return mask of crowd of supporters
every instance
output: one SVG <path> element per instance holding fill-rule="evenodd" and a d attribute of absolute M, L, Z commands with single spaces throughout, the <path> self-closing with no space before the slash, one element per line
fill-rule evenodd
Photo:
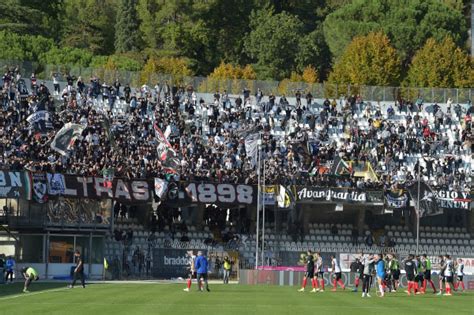
<path fill-rule="evenodd" d="M 136 89 L 117 81 L 110 85 L 95 77 L 88 79 L 66 75 L 65 82 L 60 82 L 58 74 L 52 74 L 53 88 L 49 88 L 33 74 L 25 80 L 16 68 L 5 70 L 0 97 L 0 168 L 6 169 L 57 172 L 96 176 L 112 170 L 115 177 L 143 178 L 166 177 L 169 170 L 163 166 L 156 149 L 158 144 L 154 125 L 169 132 L 168 140 L 177 153 L 179 164 L 176 168 L 175 179 L 202 179 L 219 182 L 240 183 L 257 183 L 255 156 L 247 156 L 246 138 L 257 133 L 262 140 L 262 160 L 265 165 L 265 179 L 267 184 L 273 183 L 368 188 L 386 188 L 415 180 L 419 169 L 424 179 L 433 186 L 443 186 L 451 190 L 464 190 L 470 187 L 470 162 L 472 133 L 471 104 L 454 104 L 450 99 L 444 108 L 435 104 L 424 104 L 421 96 L 413 102 L 400 99 L 387 108 L 375 102 L 364 101 L 361 96 L 349 96 L 316 103 L 311 94 L 301 91 L 295 91 L 295 102 L 291 105 L 284 95 L 277 97 L 260 89 L 253 92 L 245 89 L 240 96 L 231 96 L 225 91 L 216 91 L 211 102 L 190 87 L 175 86 L 168 82 L 158 82 L 154 87 L 144 86 Z M 84 131 L 67 155 L 62 155 L 51 149 L 50 143 L 59 129 L 68 122 L 86 125 Z M 348 176 L 334 177 L 330 173 L 331 166 L 336 157 L 356 163 L 369 163 L 377 175 L 376 179 Z M 25 119 L 39 110 L 49 111 L 50 124 L 40 131 Z M 125 104 L 125 111 L 115 111 L 120 104 Z"/>

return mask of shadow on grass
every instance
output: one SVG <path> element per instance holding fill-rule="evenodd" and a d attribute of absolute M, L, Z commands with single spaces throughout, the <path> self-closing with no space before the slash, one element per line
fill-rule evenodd
<path fill-rule="evenodd" d="M 66 288 L 68 283 L 66 282 L 43 282 L 39 281 L 30 283 L 29 290 L 32 294 L 34 292 L 44 291 L 62 288 Z M 23 293 L 24 282 L 16 282 L 13 284 L 0 284 L 0 299 L 6 297 L 21 294 Z"/>

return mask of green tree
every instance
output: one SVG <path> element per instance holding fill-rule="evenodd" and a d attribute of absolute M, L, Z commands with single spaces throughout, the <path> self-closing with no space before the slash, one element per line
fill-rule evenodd
<path fill-rule="evenodd" d="M 136 8 L 137 0 L 120 0 L 120 2 L 117 11 L 115 27 L 115 49 L 116 53 L 122 53 L 132 51 L 137 51 L 139 48 L 139 41 L 140 37 L 138 31 L 139 25 L 137 17 Z"/>
<path fill-rule="evenodd" d="M 369 33 L 368 35 L 355 37 L 351 43 L 347 46 L 342 55 L 337 61 L 329 77 L 328 81 L 332 83 L 344 84 L 393 86 L 398 84 L 400 79 L 401 65 L 400 59 L 395 49 L 391 45 L 389 38 L 381 32 L 377 33 Z"/>
<path fill-rule="evenodd" d="M 326 79 L 331 63 L 331 55 L 328 47 L 324 38 L 322 28 L 319 28 L 300 39 L 297 53 L 295 58 L 296 62 L 296 69 L 301 72 L 309 65 L 314 65 L 321 79 Z"/>
<path fill-rule="evenodd" d="M 0 31 L 0 59 L 11 60 L 15 60 L 38 61 L 41 54 L 53 48 L 55 43 L 50 39 L 45 38 L 41 36 L 27 35 L 21 35 L 7 31 Z"/>
<path fill-rule="evenodd" d="M 63 22 L 64 26 L 62 39 L 61 41 L 63 45 L 79 48 L 87 49 L 96 54 L 108 55 L 114 53 L 114 42 L 115 34 L 113 26 L 115 22 L 115 0 L 64 0 L 64 8 L 65 12 L 63 18 Z"/>
<path fill-rule="evenodd" d="M 300 36 L 303 26 L 296 16 L 283 12 L 275 15 L 273 8 L 265 8 L 258 11 L 253 11 L 251 15 L 250 21 L 251 32 L 246 36 L 245 43 L 245 49 L 247 53 L 256 63 L 256 71 L 259 78 L 266 79 L 280 79 L 289 75 L 295 67 L 295 59 L 300 38 Z"/>
<path fill-rule="evenodd" d="M 44 52 L 40 55 L 39 60 L 42 64 L 49 65 L 71 65 L 84 67 L 88 67 L 91 61 L 93 56 L 91 52 L 87 50 L 69 47 L 52 47 L 49 51 Z"/>
<path fill-rule="evenodd" d="M 404 83 L 412 87 L 441 87 L 450 88 L 454 87 L 459 88 L 474 87 L 474 60 L 464 51 L 455 44 L 452 38 L 448 36 L 441 41 L 437 41 L 432 38 L 428 39 L 424 46 L 416 53 L 410 66 L 407 78 Z"/>
<path fill-rule="evenodd" d="M 217 62 L 213 58 L 215 49 L 211 43 L 211 31 L 207 24 L 208 23 L 203 17 L 205 12 L 209 10 L 210 1 L 195 1 L 181 0 L 171 1 L 149 0 L 140 0 L 137 7 L 138 15 L 141 22 L 140 29 L 142 33 L 142 37 L 148 47 L 158 50 L 157 55 L 165 55 L 179 57 L 188 57 L 191 67 L 197 72 L 201 74 L 211 72 L 213 64 Z"/>
<path fill-rule="evenodd" d="M 22 34 L 41 35 L 46 37 L 50 37 L 56 40 L 59 39 L 60 22 L 60 18 L 63 6 L 62 5 L 62 0 L 52 0 L 48 1 L 36 0 L 4 0 L 0 2 L 0 30 L 5 30 Z"/>
<path fill-rule="evenodd" d="M 367 34 L 373 31 L 383 31 L 389 38 L 407 65 L 417 49 L 423 45 L 429 37 L 433 37 L 439 40 L 448 35 L 452 35 L 454 40 L 459 46 L 463 45 L 467 37 L 467 27 L 461 12 L 437 0 L 354 0 L 353 2 L 340 8 L 327 16 L 324 25 L 325 38 L 332 53 L 336 58 L 340 56 L 353 37 Z"/>

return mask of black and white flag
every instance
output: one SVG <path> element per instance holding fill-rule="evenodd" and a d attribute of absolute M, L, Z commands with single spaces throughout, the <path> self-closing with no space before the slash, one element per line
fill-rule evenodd
<path fill-rule="evenodd" d="M 82 133 L 85 128 L 85 126 L 77 124 L 67 123 L 57 133 L 51 144 L 51 148 L 56 151 L 62 155 L 68 155 L 67 151 L 72 148 L 77 137 L 79 137 Z"/>
<path fill-rule="evenodd" d="M 444 210 L 438 206 L 435 194 L 434 193 L 430 186 L 423 182 L 420 182 L 419 197 L 418 194 L 418 182 L 416 182 L 407 188 L 410 195 L 416 206 L 416 210 L 420 218 L 421 217 L 442 214 Z M 419 204 L 417 203 L 419 199 Z"/>

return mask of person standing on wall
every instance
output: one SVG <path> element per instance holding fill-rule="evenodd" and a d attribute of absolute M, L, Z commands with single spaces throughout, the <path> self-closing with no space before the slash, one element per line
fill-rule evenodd
<path fill-rule="evenodd" d="M 76 266 L 74 270 L 73 279 L 72 283 L 69 286 L 70 289 L 74 288 L 74 286 L 77 280 L 80 279 L 82 287 L 85 288 L 85 287 L 84 266 L 80 251 L 76 250 L 74 255 L 76 263 Z"/>

